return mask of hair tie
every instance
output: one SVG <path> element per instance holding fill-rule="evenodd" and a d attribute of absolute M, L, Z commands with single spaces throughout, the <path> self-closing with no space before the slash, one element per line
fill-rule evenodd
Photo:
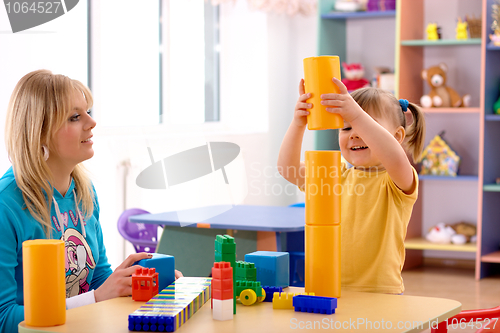
<path fill-rule="evenodd" d="M 399 99 L 399 102 L 403 112 L 406 112 L 409 105 L 409 104 L 408 100 L 404 99 Z"/>

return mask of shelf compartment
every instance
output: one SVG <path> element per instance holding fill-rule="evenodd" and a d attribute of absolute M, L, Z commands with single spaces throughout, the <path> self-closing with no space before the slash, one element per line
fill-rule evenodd
<path fill-rule="evenodd" d="M 483 186 L 483 191 L 488 192 L 500 192 L 500 184 L 487 184 Z"/>
<path fill-rule="evenodd" d="M 481 256 L 481 261 L 484 262 L 496 263 L 500 263 L 500 251 L 495 251 L 497 252 L 490 253 L 486 255 Z"/>
<path fill-rule="evenodd" d="M 488 121 L 500 121 L 500 114 L 486 114 L 485 116 L 485 120 Z"/>
<path fill-rule="evenodd" d="M 480 113 L 481 108 L 477 107 L 445 107 L 441 108 L 439 107 L 436 107 L 432 108 L 422 108 L 423 113 Z"/>
<path fill-rule="evenodd" d="M 402 40 L 401 43 L 402 46 L 449 46 L 472 45 L 481 45 L 481 38 L 473 38 L 471 39 L 461 40 L 453 39 L 431 40 Z"/>
<path fill-rule="evenodd" d="M 395 17 L 397 11 L 393 10 L 389 10 L 387 11 L 371 11 L 349 12 L 331 12 L 321 15 L 321 19 L 356 19 L 384 17 Z"/>
<path fill-rule="evenodd" d="M 419 175 L 419 180 L 423 180 L 450 181 L 478 181 L 478 176 L 476 175 L 459 175 L 455 177 L 449 176 L 444 176 L 424 175 Z"/>
<path fill-rule="evenodd" d="M 486 49 L 489 50 L 493 51 L 497 50 L 496 51 L 500 50 L 500 46 L 497 46 L 495 45 L 491 42 L 487 44 Z"/>
<path fill-rule="evenodd" d="M 438 244 L 430 242 L 423 238 L 412 238 L 405 240 L 404 244 L 406 249 L 419 250 L 436 250 L 445 251 L 468 252 L 476 252 L 476 243 L 468 243 L 463 245 L 447 244 Z"/>

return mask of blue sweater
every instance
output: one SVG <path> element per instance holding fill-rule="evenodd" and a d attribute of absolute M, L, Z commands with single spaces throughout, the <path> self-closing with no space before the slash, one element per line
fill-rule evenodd
<path fill-rule="evenodd" d="M 21 192 L 16 183 L 11 167 L 0 180 L 0 279 L 1 283 L 0 294 L 0 332 L 17 332 L 19 323 L 24 319 L 22 243 L 27 240 L 47 238 L 40 223 L 33 218 L 26 207 Z M 52 231 L 51 238 L 56 239 L 61 239 L 64 232 L 66 255 L 65 267 L 66 275 L 66 297 L 74 296 L 99 287 L 112 273 L 106 254 L 101 227 L 99 221 L 99 208 L 96 195 L 92 217 L 84 221 L 86 237 L 83 236 L 82 225 L 75 208 L 74 191 L 74 181 L 72 180 L 69 188 L 64 197 L 54 188 L 54 197 L 58 204 L 63 221 L 58 221 L 53 202 L 51 208 Z M 39 272 L 41 279 L 44 272 Z"/>

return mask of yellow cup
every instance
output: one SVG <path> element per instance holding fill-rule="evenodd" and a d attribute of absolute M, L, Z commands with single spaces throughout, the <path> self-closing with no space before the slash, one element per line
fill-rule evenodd
<path fill-rule="evenodd" d="M 332 80 L 333 76 L 341 80 L 340 61 L 338 56 L 320 56 L 316 57 L 311 57 L 303 59 L 305 88 L 305 92 L 313 95 L 306 101 L 313 104 L 313 108 L 308 110 L 311 113 L 307 116 L 308 130 L 314 130 L 335 129 L 343 127 L 343 120 L 340 115 L 331 113 L 326 110 L 326 106 L 321 105 L 321 94 L 330 93 L 338 93 L 340 92 L 336 84 Z"/>
<path fill-rule="evenodd" d="M 341 225 L 306 225 L 305 226 L 305 293 L 315 293 L 316 296 L 333 297 L 337 298 L 341 296 Z"/>
<path fill-rule="evenodd" d="M 63 240 L 49 240 L 40 239 L 36 240 L 30 240 L 23 242 L 23 270 L 25 323 L 30 326 L 50 326 L 61 325 L 65 323 L 66 317 L 65 268 L 65 248 Z"/>
<path fill-rule="evenodd" d="M 305 151 L 305 158 L 306 175 L 305 180 L 305 223 L 308 225 L 331 225 L 340 224 L 340 214 L 342 187 L 340 182 L 341 162 L 341 155 L 340 151 Z"/>

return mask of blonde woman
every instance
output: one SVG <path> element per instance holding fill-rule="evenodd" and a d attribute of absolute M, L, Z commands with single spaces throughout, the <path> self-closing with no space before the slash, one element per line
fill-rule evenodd
<path fill-rule="evenodd" d="M 6 146 L 12 166 L 0 180 L 0 280 L 2 284 L 0 291 L 0 332 L 17 332 L 17 326 L 24 318 L 23 293 L 22 244 L 25 240 L 50 238 L 64 240 L 66 248 L 66 292 L 68 308 L 88 304 L 131 294 L 131 275 L 135 269 L 134 262 L 149 257 L 147 253 L 131 254 L 113 273 L 107 260 L 99 218 L 99 205 L 93 186 L 80 163 L 93 157 L 92 129 L 97 125 L 88 112 L 93 103 L 91 92 L 80 82 L 61 75 L 55 75 L 46 70 L 38 70 L 25 75 L 17 84 L 11 97 L 8 108 L 6 126 Z"/>

